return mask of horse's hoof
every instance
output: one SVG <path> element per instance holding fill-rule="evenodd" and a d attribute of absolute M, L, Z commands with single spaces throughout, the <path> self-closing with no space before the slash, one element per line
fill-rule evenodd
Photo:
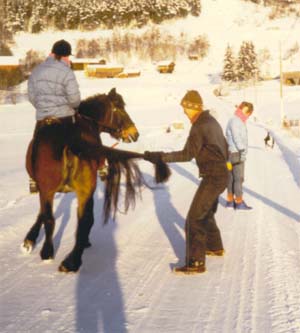
<path fill-rule="evenodd" d="M 60 264 L 59 269 L 59 271 L 62 272 L 66 273 L 71 272 L 77 272 L 79 269 L 81 265 L 81 260 L 75 260 L 73 256 L 71 255 L 70 255 Z"/>
<path fill-rule="evenodd" d="M 54 257 L 54 250 L 53 245 L 44 245 L 40 253 L 41 258 L 43 261 L 52 260 Z"/>
<path fill-rule="evenodd" d="M 20 247 L 21 251 L 25 254 L 30 254 L 32 251 L 34 246 L 34 242 L 27 239 L 25 239 L 23 243 L 22 243 Z"/>
<path fill-rule="evenodd" d="M 67 268 L 63 263 L 59 266 L 58 270 L 63 273 L 76 273 L 79 269 L 79 267 L 76 269 Z"/>

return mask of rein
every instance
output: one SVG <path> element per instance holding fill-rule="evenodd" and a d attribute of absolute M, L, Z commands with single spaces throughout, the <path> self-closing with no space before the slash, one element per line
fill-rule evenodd
<path fill-rule="evenodd" d="M 103 123 L 96 120 L 90 117 L 86 116 L 82 114 L 79 114 L 82 118 L 87 120 L 92 121 L 98 126 L 98 131 L 101 132 L 101 128 L 104 132 L 113 133 L 118 133 L 120 130 L 117 128 L 115 128 L 106 124 L 105 121 Z M 111 112 L 110 120 L 109 124 L 112 124 L 113 122 L 113 112 Z"/>

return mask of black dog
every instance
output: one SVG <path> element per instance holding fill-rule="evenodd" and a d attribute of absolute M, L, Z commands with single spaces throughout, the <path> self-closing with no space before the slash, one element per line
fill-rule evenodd
<path fill-rule="evenodd" d="M 275 143 L 275 142 L 274 138 L 270 135 L 270 132 L 267 132 L 267 136 L 264 138 L 265 146 L 265 147 L 269 147 L 273 148 Z"/>

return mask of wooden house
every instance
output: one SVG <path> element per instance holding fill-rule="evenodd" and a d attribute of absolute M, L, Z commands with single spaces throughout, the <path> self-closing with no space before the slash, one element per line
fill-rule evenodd
<path fill-rule="evenodd" d="M 300 71 L 292 71 L 290 72 L 283 72 L 282 75 L 283 84 L 288 85 L 300 85 Z"/>
<path fill-rule="evenodd" d="M 141 74 L 142 73 L 138 70 L 125 70 L 116 76 L 118 77 L 116 78 L 128 78 L 139 77 Z"/>
<path fill-rule="evenodd" d="M 200 60 L 200 59 L 199 55 L 195 54 L 189 54 L 188 56 L 189 60 L 195 61 Z"/>
<path fill-rule="evenodd" d="M 86 66 L 85 73 L 87 77 L 104 78 L 112 78 L 116 77 L 121 73 L 124 71 L 124 67 L 121 65 L 105 64 L 107 65 L 92 64 Z"/>
<path fill-rule="evenodd" d="M 162 61 L 157 63 L 157 69 L 159 73 L 172 73 L 174 70 L 175 66 L 175 62 L 171 61 Z"/>
<path fill-rule="evenodd" d="M 7 71 L 14 70 L 20 67 L 20 63 L 18 58 L 13 56 L 0 56 L 0 70 L 3 71 Z"/>
<path fill-rule="evenodd" d="M 101 65 L 105 65 L 106 64 L 106 60 L 102 58 L 103 59 L 85 58 L 71 58 L 72 68 L 74 70 L 85 70 L 88 65 L 97 64 Z"/>

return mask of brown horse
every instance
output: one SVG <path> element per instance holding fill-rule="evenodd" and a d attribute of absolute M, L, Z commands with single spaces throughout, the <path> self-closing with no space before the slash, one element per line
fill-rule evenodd
<path fill-rule="evenodd" d="M 34 137 L 28 148 L 26 159 L 26 167 L 29 174 L 36 182 L 39 191 L 40 203 L 40 210 L 36 221 L 27 234 L 22 245 L 23 251 L 30 253 L 34 247 L 42 225 L 44 223 L 45 239 L 40 255 L 43 261 L 54 258 L 53 235 L 55 223 L 53 212 L 53 203 L 55 192 L 61 192 L 72 191 L 76 193 L 78 201 L 78 222 L 75 245 L 73 249 L 60 265 L 59 270 L 64 272 L 77 271 L 81 265 L 81 259 L 84 249 L 90 246 L 89 239 L 89 233 L 94 221 L 93 210 L 93 196 L 97 182 L 97 171 L 99 163 L 104 159 L 108 159 L 109 169 L 106 185 L 104 204 L 104 222 L 107 222 L 111 213 L 115 214 L 117 208 L 121 174 L 124 173 L 126 181 L 125 208 L 134 202 L 138 186 L 142 184 L 142 175 L 132 158 L 140 158 L 144 155 L 124 151 L 111 149 L 102 145 L 99 134 L 103 132 L 107 132 L 116 139 L 121 139 L 127 142 L 136 141 L 139 134 L 133 122 L 125 110 L 125 104 L 121 95 L 114 88 L 108 94 L 96 95 L 81 102 L 75 121 L 71 120 L 66 124 L 59 119 L 47 119 L 37 124 Z M 156 169 L 158 181 L 165 181 L 170 174 L 165 164 L 160 163 Z"/>

